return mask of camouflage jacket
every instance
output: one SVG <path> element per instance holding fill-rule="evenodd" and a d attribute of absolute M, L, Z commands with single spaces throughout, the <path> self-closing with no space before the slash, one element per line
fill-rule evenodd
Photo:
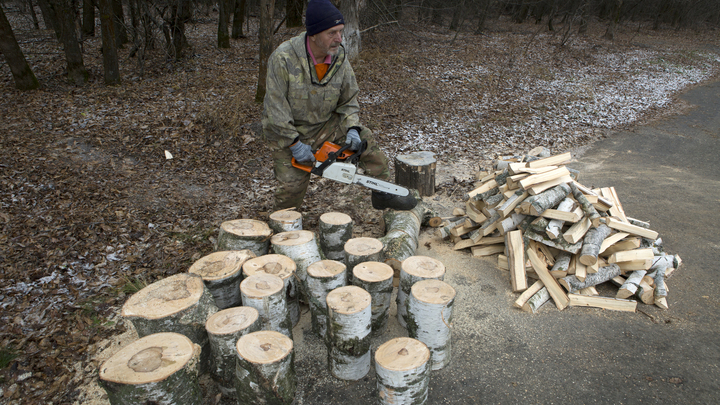
<path fill-rule="evenodd" d="M 306 47 L 306 35 L 303 33 L 281 44 L 271 55 L 268 62 L 265 99 L 262 122 L 264 135 L 267 140 L 281 148 L 288 147 L 297 136 L 305 144 L 312 144 L 325 123 L 333 118 L 339 122 L 339 128 L 344 135 L 350 127 L 359 126 L 359 108 L 357 96 L 359 90 L 354 73 L 342 45 L 323 79 L 319 81 Z"/>

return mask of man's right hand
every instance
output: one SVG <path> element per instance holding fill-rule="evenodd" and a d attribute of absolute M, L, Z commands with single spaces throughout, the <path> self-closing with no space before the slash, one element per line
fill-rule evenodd
<path fill-rule="evenodd" d="M 311 164 L 316 160 L 313 154 L 310 146 L 303 143 L 299 141 L 297 141 L 289 147 L 292 153 L 292 155 L 296 160 L 298 162 L 304 165 Z"/>

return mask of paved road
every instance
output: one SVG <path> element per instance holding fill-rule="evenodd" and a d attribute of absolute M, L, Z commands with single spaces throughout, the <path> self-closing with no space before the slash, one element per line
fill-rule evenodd
<path fill-rule="evenodd" d="M 572 167 L 581 170 L 581 182 L 589 186 L 614 186 L 628 215 L 649 222 L 664 240 L 667 252 L 680 255 L 685 263 L 668 281 L 670 311 L 639 304 L 640 313 L 625 313 L 586 308 L 569 308 L 561 312 L 548 303 L 534 316 L 510 308 L 515 296 L 509 290 L 509 274 L 497 269 L 491 260 L 481 260 L 453 252 L 428 232 L 417 254 L 436 256 L 448 266 L 447 281 L 458 289 L 455 311 L 452 365 L 432 374 L 429 404 L 570 403 L 683 403 L 714 404 L 720 402 L 720 286 L 718 282 L 720 247 L 720 108 L 720 81 L 688 91 L 682 98 L 696 106 L 684 115 L 662 119 L 652 124 L 613 134 L 589 147 Z M 298 355 L 299 397 L 304 404 L 369 404 L 376 396 L 374 370 L 359 382 L 340 382 L 327 376 L 323 345 L 307 333 L 303 343 L 308 348 Z M 389 330 L 376 344 L 404 333 L 392 319 Z M 310 326 L 301 324 L 294 330 L 296 337 Z"/>

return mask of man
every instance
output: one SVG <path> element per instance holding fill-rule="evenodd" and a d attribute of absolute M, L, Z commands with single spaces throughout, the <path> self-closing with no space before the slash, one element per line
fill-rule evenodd
<path fill-rule="evenodd" d="M 384 180 L 390 180 L 387 158 L 374 141 L 371 131 L 360 124 L 357 96 L 359 90 L 354 73 L 341 43 L 344 24 L 343 16 L 329 0 L 309 0 L 306 12 L 306 25 L 307 31 L 281 44 L 269 58 L 268 65 L 262 124 L 264 135 L 272 151 L 275 175 L 279 185 L 275 193 L 275 210 L 301 206 L 311 174 L 291 166 L 291 158 L 306 164 L 314 161 L 313 151 L 319 148 L 326 141 L 342 144 L 350 144 L 350 150 L 357 151 L 363 140 L 367 141 L 367 150 L 362 154 L 359 165 L 367 175 Z M 411 209 L 417 204 L 413 195 L 403 197 L 372 191 L 372 203 L 374 208 Z"/>

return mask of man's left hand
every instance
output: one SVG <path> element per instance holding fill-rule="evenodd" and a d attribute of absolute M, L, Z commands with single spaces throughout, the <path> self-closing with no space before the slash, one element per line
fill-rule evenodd
<path fill-rule="evenodd" d="M 356 151 L 360 148 L 362 142 L 358 132 L 356 128 L 352 128 L 348 130 L 346 137 L 346 144 L 350 144 L 349 150 Z"/>

